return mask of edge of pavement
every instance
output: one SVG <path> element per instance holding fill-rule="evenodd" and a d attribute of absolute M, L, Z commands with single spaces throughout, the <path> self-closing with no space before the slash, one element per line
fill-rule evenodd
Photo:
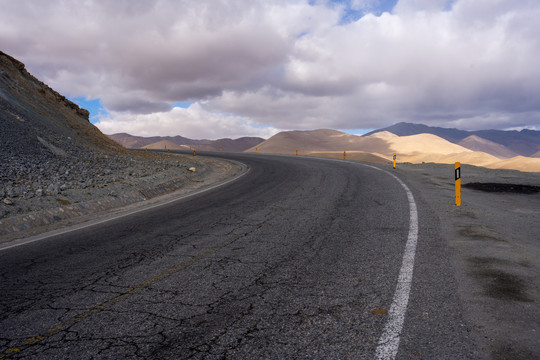
<path fill-rule="evenodd" d="M 220 166 L 206 166 L 201 170 L 160 183 L 128 192 L 120 195 L 94 199 L 85 202 L 37 211 L 0 220 L 0 251 L 37 241 L 53 236 L 77 230 L 116 219 L 187 198 L 223 186 L 240 178 L 249 172 L 249 167 L 239 161 L 211 158 Z"/>
<path fill-rule="evenodd" d="M 520 193 L 518 188 L 507 191 L 481 191 L 462 186 L 471 183 L 490 183 L 528 185 L 540 186 L 540 173 L 533 173 L 502 169 L 492 169 L 462 164 L 461 179 L 461 206 L 456 206 L 454 199 L 454 164 L 398 164 L 396 171 L 424 202 L 440 224 L 440 236 L 443 241 L 449 260 L 456 280 L 458 294 L 469 333 L 476 346 L 477 355 L 482 359 L 525 359 L 540 358 L 540 344 L 537 339 L 540 328 L 540 279 L 537 275 L 540 271 L 540 243 L 537 238 L 540 233 L 540 193 Z"/>

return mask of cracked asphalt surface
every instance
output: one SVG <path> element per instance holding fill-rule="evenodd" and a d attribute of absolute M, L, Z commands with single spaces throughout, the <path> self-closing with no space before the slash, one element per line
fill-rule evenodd
<path fill-rule="evenodd" d="M 372 359 L 386 318 L 384 311 L 371 311 L 390 308 L 409 228 L 409 211 L 406 193 L 397 181 L 384 172 L 352 162 L 247 154 L 213 154 L 246 163 L 251 170 L 240 179 L 219 189 L 105 223 L 0 252 L 0 358 L 49 359 L 115 359 L 119 358 L 192 359 Z M 398 354 L 401 359 L 448 359 L 477 357 L 456 295 L 456 284 L 437 222 L 415 190 L 411 189 L 417 200 L 419 219 L 419 235 L 412 290 Z"/>

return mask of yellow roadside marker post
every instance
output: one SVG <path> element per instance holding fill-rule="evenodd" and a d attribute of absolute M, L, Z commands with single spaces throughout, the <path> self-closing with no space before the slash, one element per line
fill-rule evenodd
<path fill-rule="evenodd" d="M 222 147 L 220 147 L 220 152 L 222 152 Z"/>
<path fill-rule="evenodd" d="M 460 206 L 461 204 L 461 171 L 460 162 L 455 162 L 455 202 L 456 206 Z"/>
<path fill-rule="evenodd" d="M 256 153 L 258 153 L 258 147 L 256 147 Z"/>
<path fill-rule="evenodd" d="M 196 151 L 194 148 L 193 152 L 193 156 L 196 156 Z"/>
<path fill-rule="evenodd" d="M 296 156 L 298 156 L 298 149 L 296 149 Z"/>
<path fill-rule="evenodd" d="M 147 152 L 147 146 L 145 149 L 145 152 Z"/>
<path fill-rule="evenodd" d="M 344 156 L 344 160 L 346 160 L 346 151 L 344 151 L 343 156 Z"/>
<path fill-rule="evenodd" d="M 395 170 L 396 166 L 396 153 L 394 153 L 393 156 L 393 167 Z"/>

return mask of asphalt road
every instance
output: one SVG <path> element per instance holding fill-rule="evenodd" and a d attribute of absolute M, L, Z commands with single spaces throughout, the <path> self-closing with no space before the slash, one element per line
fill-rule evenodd
<path fill-rule="evenodd" d="M 406 244 L 411 230 L 410 202 L 403 186 L 389 174 L 374 168 L 352 162 L 247 154 L 212 154 L 241 161 L 249 166 L 249 172 L 238 180 L 218 189 L 119 219 L 0 252 L 0 358 L 49 359 L 185 358 L 204 359 L 375 359 L 379 340 L 392 315 L 387 312 L 394 298 Z M 423 201 L 420 189 L 411 188 L 418 212 L 418 233 L 413 276 L 403 326 L 399 331 L 398 359 L 454 359 L 479 357 L 462 320 L 462 310 L 456 295 L 456 284 L 437 220 Z"/>

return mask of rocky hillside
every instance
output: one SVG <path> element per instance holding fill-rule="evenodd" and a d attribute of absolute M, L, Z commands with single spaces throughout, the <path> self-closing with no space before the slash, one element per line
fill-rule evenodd
<path fill-rule="evenodd" d="M 0 198 L 6 196 L 15 197 L 40 189 L 45 190 L 50 186 L 65 185 L 64 181 L 70 179 L 76 174 L 86 173 L 87 164 L 91 161 L 96 164 L 108 154 L 123 154 L 127 151 L 106 137 L 88 121 L 89 112 L 73 103 L 30 74 L 25 68 L 24 64 L 0 51 L 0 179 L 2 183 Z"/>
<path fill-rule="evenodd" d="M 6 151 L 12 154 L 45 155 L 50 152 L 54 153 L 59 151 L 53 149 L 61 149 L 60 153 L 75 154 L 88 148 L 101 151 L 105 150 L 124 152 L 122 148 L 107 138 L 94 126 L 88 121 L 89 112 L 70 101 L 30 74 L 25 68 L 24 64 L 6 54 L 0 52 L 0 105 L 1 131 L 3 152 L 2 156 L 6 156 Z"/>
<path fill-rule="evenodd" d="M 177 165 L 143 157 L 152 155 L 135 155 L 103 134 L 89 122 L 89 112 L 81 108 L 30 74 L 23 63 L 0 51 L 0 218 L 30 211 L 36 206 L 47 206 L 47 201 L 51 202 L 50 207 L 57 201 L 68 202 L 77 202 L 105 187 L 124 181 L 129 181 L 138 176 L 147 176 L 151 172 Z M 76 197 L 74 189 L 78 190 Z"/>

